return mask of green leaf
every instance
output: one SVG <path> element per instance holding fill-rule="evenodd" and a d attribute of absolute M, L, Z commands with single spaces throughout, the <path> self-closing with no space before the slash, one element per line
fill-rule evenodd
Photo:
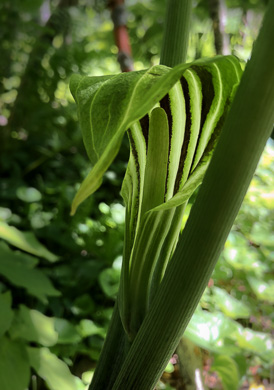
<path fill-rule="evenodd" d="M 94 167 L 82 184 L 72 204 L 72 214 L 74 214 L 78 206 L 101 185 L 103 175 L 118 153 L 124 133 L 133 124 L 150 112 L 155 105 L 162 99 L 182 76 L 186 70 L 193 65 L 209 67 L 217 63 L 222 67 L 222 74 L 225 80 L 229 78 L 232 68 L 239 81 L 240 67 L 234 57 L 217 57 L 212 60 L 197 61 L 192 64 L 183 64 L 171 69 L 162 65 L 155 66 L 147 70 L 125 73 L 114 76 L 90 77 L 72 76 L 70 85 L 71 91 L 78 106 L 79 117 L 86 149 L 89 157 Z M 200 150 L 210 135 L 208 130 L 201 141 Z M 215 115 L 210 117 L 211 124 L 218 119 Z M 225 99 L 219 103 L 217 98 L 216 104 L 226 105 Z M 231 86 L 223 85 L 222 90 L 227 90 Z M 208 128 L 212 127 L 209 122 Z"/>
<path fill-rule="evenodd" d="M 1 338 L 4 334 L 9 328 L 11 324 L 13 317 L 14 314 L 12 308 L 11 310 L 12 300 L 11 293 L 12 292 L 8 291 L 6 293 L 2 294 L 0 294 L 0 336 Z"/>
<path fill-rule="evenodd" d="M 31 365 L 39 376 L 44 379 L 47 385 L 50 390 L 79 390 L 79 388 L 83 387 L 84 390 L 85 386 L 79 385 L 80 379 L 72 375 L 67 365 L 55 355 L 47 348 L 28 348 L 27 350 Z"/>
<path fill-rule="evenodd" d="M 88 337 L 94 335 L 99 335 L 103 337 L 105 337 L 105 331 L 103 328 L 99 327 L 92 321 L 87 319 L 82 319 L 77 327 L 77 328 L 79 332 L 83 338 Z"/>
<path fill-rule="evenodd" d="M 233 338 L 239 331 L 237 323 L 227 318 L 222 313 L 211 313 L 198 309 L 194 314 L 184 334 L 184 336 L 202 348 L 203 348 L 212 352 L 226 354 L 230 356 L 241 351 L 239 347 L 235 343 L 227 342 L 227 338 Z"/>
<path fill-rule="evenodd" d="M 28 356 L 24 345 L 17 341 L 12 341 L 5 337 L 0 339 L 0 386 L 1 390 L 25 390 L 28 388 L 30 377 L 30 369 L 29 365 Z"/>
<path fill-rule="evenodd" d="M 254 277 L 248 276 L 247 279 L 253 291 L 256 295 L 258 299 L 264 300 L 270 302 L 270 303 L 274 303 L 274 281 L 271 280 L 267 282 L 263 280 Z"/>
<path fill-rule="evenodd" d="M 273 341 L 270 335 L 261 332 L 257 332 L 252 330 L 248 328 L 241 327 L 239 333 L 235 333 L 235 339 L 240 347 L 248 351 L 256 353 L 260 355 L 265 359 L 270 361 L 274 358 Z"/>
<path fill-rule="evenodd" d="M 55 328 L 55 319 L 46 316 L 39 311 L 30 309 L 23 305 L 20 305 L 20 308 L 18 314 L 15 319 L 10 330 L 12 338 L 21 338 L 28 341 L 32 342 L 36 342 L 44 346 L 51 346 L 56 344 L 58 340 L 58 334 Z"/>
<path fill-rule="evenodd" d="M 81 341 L 81 338 L 75 327 L 68 321 L 64 319 L 59 318 L 55 318 L 54 321 L 54 327 L 56 331 L 58 334 L 58 344 L 72 344 L 77 343 Z"/>
<path fill-rule="evenodd" d="M 251 313 L 249 308 L 247 305 L 233 297 L 228 293 L 224 290 L 217 287 L 213 287 L 214 301 L 224 314 L 234 319 L 241 318 L 249 318 L 249 317 Z"/>
<path fill-rule="evenodd" d="M 227 356 L 215 356 L 213 365 L 211 366 L 211 370 L 216 371 L 222 382 L 222 383 L 224 390 L 238 390 L 239 386 L 239 377 L 237 365 L 233 359 Z"/>
<path fill-rule="evenodd" d="M 51 262 L 54 262 L 58 260 L 58 257 L 49 251 L 36 239 L 35 235 L 31 232 L 20 232 L 17 228 L 10 226 L 4 222 L 0 222 L 0 238 L 5 240 L 12 245 L 31 254 L 44 258 Z"/>
<path fill-rule="evenodd" d="M 99 278 L 99 282 L 101 287 L 103 291 L 107 296 L 112 298 L 116 297 L 119 288 L 120 272 L 119 270 L 111 268 L 107 268 L 100 273 Z"/>
<path fill-rule="evenodd" d="M 70 308 L 73 314 L 77 316 L 83 316 L 81 317 L 87 316 L 94 312 L 95 308 L 95 304 L 90 295 L 88 294 L 84 294 L 82 295 L 77 297 L 72 303 Z"/>
<path fill-rule="evenodd" d="M 36 259 L 17 251 L 12 251 L 5 243 L 0 243 L 0 274 L 7 278 L 10 282 L 16 286 L 25 288 L 28 292 L 30 294 L 38 298 L 45 303 L 47 302 L 47 296 L 59 296 L 60 294 L 53 286 L 51 282 L 45 274 L 40 270 L 32 268 L 37 263 L 37 259 Z"/>
<path fill-rule="evenodd" d="M 16 192 L 17 197 L 21 200 L 28 203 L 36 202 L 40 200 L 41 200 L 42 196 L 40 192 L 35 188 L 31 187 L 19 187 Z"/>

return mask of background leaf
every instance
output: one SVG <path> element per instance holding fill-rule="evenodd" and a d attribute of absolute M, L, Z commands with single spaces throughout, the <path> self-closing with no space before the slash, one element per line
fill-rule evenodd
<path fill-rule="evenodd" d="M 12 302 L 11 293 L 12 292 L 8 291 L 6 293 L 2 294 L 0 294 L 0 336 L 1 338 L 4 334 L 9 328 L 11 324 L 13 317 L 14 314 L 12 309 L 11 308 Z"/>
<path fill-rule="evenodd" d="M 27 353 L 24 344 L 13 341 L 3 336 L 0 340 L 0 386 L 1 390 L 24 390 L 28 387 L 30 376 L 30 372 L 29 361 Z"/>
<path fill-rule="evenodd" d="M 216 303 L 222 311 L 225 314 L 229 317 L 234 319 L 241 318 L 247 318 L 250 316 L 251 312 L 248 306 L 242 302 L 236 299 L 229 294 L 224 290 L 214 286 L 213 291 L 214 295 L 214 299 Z"/>
<path fill-rule="evenodd" d="M 30 309 L 23 305 L 21 305 L 17 316 L 12 326 L 11 330 L 11 334 L 13 338 L 21 338 L 28 341 L 35 342 L 44 346 L 51 346 L 56 344 L 58 340 L 58 334 L 55 328 L 55 322 L 54 318 L 48 317 L 36 310 Z"/>
<path fill-rule="evenodd" d="M 43 302 L 47 302 L 47 296 L 59 296 L 60 294 L 53 286 L 49 278 L 41 270 L 32 268 L 34 264 L 38 261 L 20 252 L 12 251 L 5 243 L 0 243 L 0 274 L 7 278 L 10 282 L 16 286 L 25 288 L 28 292 L 30 294 L 38 298 Z"/>
<path fill-rule="evenodd" d="M 4 222 L 0 222 L 0 237 L 16 247 L 34 255 L 44 258 L 51 262 L 54 262 L 58 260 L 58 257 L 49 251 L 36 239 L 35 235 L 31 232 L 20 232 L 17 228 L 10 226 Z"/>
<path fill-rule="evenodd" d="M 28 348 L 28 353 L 31 365 L 35 370 L 40 377 L 44 379 L 48 386 L 50 390 L 80 390 L 81 388 L 84 390 L 85 386 L 78 382 L 81 382 L 80 379 L 72 375 L 69 370 L 68 366 L 48 349 L 46 348 Z"/>
<path fill-rule="evenodd" d="M 237 365 L 234 361 L 234 360 L 227 356 L 221 356 L 217 355 L 219 356 L 215 356 L 213 365 L 211 366 L 211 370 L 216 371 L 221 379 L 224 390 L 238 390 L 239 386 L 239 377 L 238 372 Z"/>

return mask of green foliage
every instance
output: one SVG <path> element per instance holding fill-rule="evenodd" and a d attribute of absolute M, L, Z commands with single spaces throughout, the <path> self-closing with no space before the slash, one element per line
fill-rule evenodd
<path fill-rule="evenodd" d="M 57 22 L 49 27 L 40 9 L 41 1 L 24 1 L 0 1 L 0 38 L 1 58 L 0 71 L 3 78 L 0 88 L 0 124 L 1 128 L 0 159 L 1 174 L 0 189 L 1 204 L 0 211 L 0 315 L 0 388 L 4 390 L 32 390 L 41 387 L 82 390 L 88 383 L 102 347 L 118 286 L 123 248 L 124 210 L 119 193 L 129 153 L 128 143 L 124 139 L 116 160 L 106 173 L 102 186 L 92 199 L 85 202 L 73 218 L 69 217 L 70 203 L 89 169 L 77 122 L 75 105 L 69 91 L 68 81 L 72 72 L 95 77 L 119 72 L 109 12 L 103 9 L 99 13 L 83 0 L 77 7 L 61 10 L 55 8 L 56 2 L 52 2 L 51 14 L 57 14 Z M 269 362 L 273 356 L 269 348 L 273 297 L 271 279 L 271 215 L 270 178 L 274 176 L 271 158 L 273 147 L 269 146 L 259 167 L 250 190 L 213 276 L 215 285 L 231 297 L 248 307 L 250 317 L 240 318 L 232 310 L 230 320 L 223 315 L 221 306 L 215 305 L 213 289 L 208 288 L 201 303 L 205 311 L 196 313 L 190 326 L 188 335 L 200 346 L 215 355 L 229 356 L 237 363 L 241 378 L 248 374 L 248 367 L 256 364 L 261 367 L 263 377 L 269 377 Z M 140 70 L 158 63 L 164 16 L 164 1 L 145 1 L 128 3 L 129 19 L 128 23 L 136 69 Z M 229 2 L 227 30 L 230 37 L 231 51 L 244 59 L 248 58 L 254 37 L 258 28 L 262 3 L 244 1 L 244 10 L 238 2 Z M 214 54 L 213 36 L 205 2 L 198 1 L 194 11 L 189 60 Z M 213 319 L 218 323 L 219 339 L 211 335 L 208 343 L 204 333 L 200 331 L 203 320 L 209 330 L 216 329 Z M 9 131 L 9 144 L 2 137 L 7 128 L 6 122 L 13 117 Z M 239 369 L 239 355 L 244 357 L 247 367 Z M 251 23 L 244 24 L 246 13 Z"/>
<path fill-rule="evenodd" d="M 195 65 L 204 74 L 209 73 L 208 79 L 202 75 L 205 90 L 209 88 L 207 84 L 213 83 L 216 97 L 212 104 L 211 110 L 207 119 L 194 164 L 196 166 L 213 131 L 211 126 L 216 125 L 221 116 L 225 103 L 230 98 L 232 86 L 239 81 L 240 72 L 239 66 L 232 57 L 227 59 L 219 58 L 214 61 L 209 60 L 186 65 L 179 65 L 173 69 L 158 65 L 145 71 L 132 72 L 114 76 L 90 77 L 73 76 L 70 85 L 71 90 L 78 106 L 79 117 L 86 149 L 94 168 L 82 184 L 72 204 L 72 210 L 73 214 L 80 203 L 99 188 L 102 182 L 102 177 L 105 172 L 118 153 L 125 131 L 137 121 L 149 113 L 152 109 L 171 89 L 180 79 L 188 68 L 195 70 Z M 191 115 L 198 118 L 202 113 L 194 113 L 197 105 L 201 108 L 199 102 L 201 98 L 197 90 L 198 86 L 189 81 L 192 99 L 199 104 L 191 103 Z M 223 87 L 223 79 L 231 81 L 231 86 Z M 190 148 L 195 148 L 197 135 L 190 144 Z M 199 132 L 199 122 L 197 125 L 190 132 Z M 105 129 L 103 135 L 101 129 Z M 174 171 L 176 171 L 175 167 L 171 167 Z M 179 103 L 173 102 L 174 106 Z M 107 103 L 107 114 L 105 111 Z M 216 105 L 219 110 L 217 114 Z M 189 158 L 191 163 L 193 157 Z"/>
<path fill-rule="evenodd" d="M 43 257 L 49 261 L 54 262 L 59 258 L 49 251 L 43 245 L 39 243 L 35 236 L 32 232 L 22 232 L 15 228 L 3 222 L 0 222 L 0 237 L 16 247 L 34 255 L 41 257 Z"/>
<path fill-rule="evenodd" d="M 215 357 L 214 362 L 211 368 L 212 370 L 216 371 L 221 379 L 223 387 L 224 390 L 237 390 L 239 385 L 239 378 L 237 366 L 233 360 L 227 356 L 219 356 Z"/>
<path fill-rule="evenodd" d="M 20 390 L 25 389 L 28 385 L 30 377 L 30 368 L 28 362 L 28 357 L 23 343 L 17 341 L 11 340 L 4 336 L 0 340 L 0 367 L 1 389 L 6 390 Z M 16 368 L 16 376 L 15 373 L 15 366 Z"/>
<path fill-rule="evenodd" d="M 57 390 L 61 389 L 68 390 L 80 390 L 85 388 L 84 384 L 81 384 L 80 380 L 71 374 L 67 366 L 64 362 L 57 358 L 55 354 L 51 353 L 49 349 L 45 348 L 28 348 L 28 355 L 30 360 L 30 364 L 41 378 L 45 379 L 46 382 L 51 390 Z M 80 381 L 80 387 L 78 384 Z"/>

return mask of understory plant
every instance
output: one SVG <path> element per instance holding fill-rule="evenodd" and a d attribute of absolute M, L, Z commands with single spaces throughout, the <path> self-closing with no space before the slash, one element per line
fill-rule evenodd
<path fill-rule="evenodd" d="M 149 390 L 154 388 L 169 359 L 177 346 L 207 284 L 247 189 L 274 122 L 274 55 L 273 50 L 274 28 L 271 16 L 274 12 L 274 0 L 270 1 L 263 25 L 249 62 L 243 74 L 238 59 L 232 56 L 222 56 L 185 63 L 192 4 L 190 0 L 169 0 L 161 60 L 161 64 L 145 70 L 116 75 L 93 77 L 72 76 L 70 87 L 77 105 L 85 146 L 93 168 L 82 184 L 72 204 L 72 215 L 83 201 L 100 187 L 104 174 L 117 155 L 126 131 L 130 144 L 130 156 L 121 192 L 126 208 L 126 220 L 122 271 L 119 292 L 108 334 L 89 390 L 124 389 Z M 186 204 L 202 182 L 201 186 L 185 227 L 181 233 L 182 221 Z"/>

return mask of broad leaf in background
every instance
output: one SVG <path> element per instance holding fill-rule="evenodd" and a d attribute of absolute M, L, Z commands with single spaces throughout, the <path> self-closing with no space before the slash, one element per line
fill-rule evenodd
<path fill-rule="evenodd" d="M 0 336 L 1 338 L 4 334 L 9 328 L 11 324 L 13 317 L 14 314 L 12 308 L 11 310 L 12 300 L 11 293 L 12 292 L 8 291 L 6 293 L 0 294 Z"/>
<path fill-rule="evenodd" d="M 103 337 L 104 338 L 106 334 L 106 332 L 104 328 L 99 327 L 92 321 L 88 319 L 82 319 L 77 327 L 77 329 L 82 338 L 83 338 L 95 335 L 99 335 Z"/>
<path fill-rule="evenodd" d="M 223 356 L 217 355 L 214 359 L 213 365 L 211 366 L 211 370 L 217 372 L 222 382 L 223 388 L 225 390 L 238 390 L 239 386 L 239 376 L 238 372 L 237 365 L 233 359 L 227 356 Z"/>
<path fill-rule="evenodd" d="M 23 343 L 16 341 L 9 340 L 9 339 L 3 336 L 0 340 L 0 390 L 24 390 L 28 388 L 29 381 L 30 377 L 30 370 L 27 352 Z"/>
<path fill-rule="evenodd" d="M 15 318 L 14 322 L 12 325 L 10 332 L 13 339 L 17 338 L 21 338 L 28 341 L 35 342 L 44 346 L 52 346 L 56 344 L 58 340 L 58 334 L 55 328 L 55 323 L 54 319 L 46 316 L 40 312 L 36 310 L 32 310 L 21 304 L 18 314 Z"/>
<path fill-rule="evenodd" d="M 267 281 L 250 276 L 247 279 L 253 291 L 256 295 L 258 299 L 267 301 L 271 303 L 274 303 L 274 282 L 273 280 Z"/>
<path fill-rule="evenodd" d="M 73 344 L 78 343 L 81 341 L 81 337 L 79 333 L 73 325 L 67 320 L 59 318 L 54 318 L 54 327 L 58 334 L 58 344 Z"/>
<path fill-rule="evenodd" d="M 27 350 L 31 365 L 39 376 L 44 379 L 47 385 L 50 390 L 84 390 L 85 386 L 80 379 L 72 375 L 67 365 L 62 361 L 54 354 L 50 352 L 49 348 L 28 348 Z"/>
<path fill-rule="evenodd" d="M 213 288 L 213 292 L 214 296 L 213 298 L 218 307 L 220 308 L 223 313 L 229 317 L 234 319 L 241 318 L 249 318 L 251 312 L 248 306 L 242 302 L 233 297 L 228 293 L 224 290 L 214 286 Z"/>
<path fill-rule="evenodd" d="M 36 297 L 46 304 L 47 300 L 47 296 L 59 296 L 60 294 L 53 286 L 50 280 L 41 269 L 32 268 L 38 263 L 38 260 L 21 252 L 11 250 L 3 241 L 0 245 L 0 274 L 7 278 L 10 282 L 16 286 L 25 288 L 28 292 L 30 294 Z"/>
<path fill-rule="evenodd" d="M 242 351 L 240 349 L 234 342 L 227 342 L 228 338 L 233 337 L 234 333 L 238 333 L 238 324 L 235 322 L 227 318 L 222 313 L 215 313 L 215 314 L 202 310 L 199 307 L 194 314 L 184 334 L 184 336 L 202 348 L 214 352 L 231 356 Z"/>
<path fill-rule="evenodd" d="M 212 313 L 202 310 L 199 307 L 195 312 L 184 334 L 184 336 L 199 346 L 214 353 L 223 354 L 229 356 L 242 355 L 244 351 L 248 353 L 252 352 L 254 353 L 271 362 L 274 358 L 273 343 L 270 335 L 252 330 L 244 327 L 237 322 L 227 317 L 220 312 Z"/>
<path fill-rule="evenodd" d="M 52 253 L 40 243 L 32 232 L 20 232 L 17 228 L 10 226 L 4 222 L 0 222 L 0 238 L 5 240 L 12 245 L 31 254 L 44 258 L 51 262 L 54 262 L 58 260 L 58 257 Z"/>
<path fill-rule="evenodd" d="M 37 202 L 41 200 L 42 196 L 40 192 L 36 188 L 30 187 L 19 187 L 16 192 L 17 197 L 21 200 L 28 203 Z"/>

